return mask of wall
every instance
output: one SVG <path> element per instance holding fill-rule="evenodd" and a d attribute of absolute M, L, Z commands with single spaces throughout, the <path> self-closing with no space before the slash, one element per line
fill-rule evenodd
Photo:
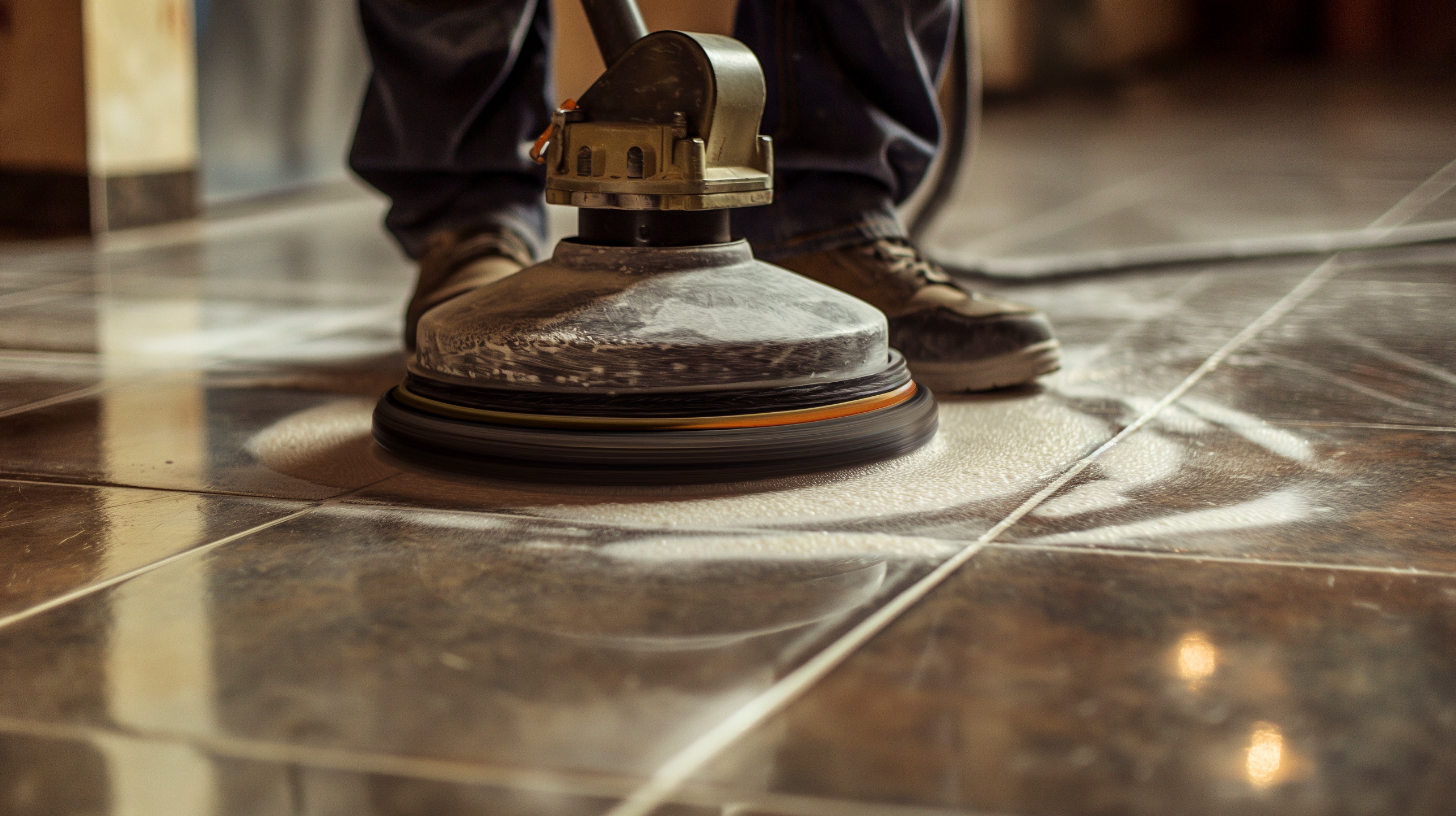
<path fill-rule="evenodd" d="M 200 121 L 205 196 L 213 202 L 345 179 L 345 155 L 369 72 L 353 0 L 208 0 L 199 7 Z M 578 96 L 603 68 L 577 0 L 554 0 L 558 37 L 557 55 L 558 97 Z M 731 30 L 732 2 L 683 2 L 679 0 L 642 0 L 641 5 L 650 27 L 725 32 Z"/>

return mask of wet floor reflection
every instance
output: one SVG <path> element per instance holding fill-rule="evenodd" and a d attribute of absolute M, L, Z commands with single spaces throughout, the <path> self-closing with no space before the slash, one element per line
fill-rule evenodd
<path fill-rule="evenodd" d="M 353 194 L 303 205 L 278 202 L 223 220 L 25 250 L 0 250 L 0 811 L 30 814 L 601 814 L 697 738 L 729 717 L 1139 418 L 1305 278 L 1318 260 L 1294 258 L 1157 269 L 995 288 L 1048 310 L 1066 347 L 1066 369 L 1032 389 L 942 400 L 942 433 L 929 447 L 899 461 L 809 477 L 733 485 L 612 489 L 530 485 L 418 472 L 382 456 L 368 437 L 372 402 L 402 375 L 397 316 L 413 271 L 379 229 L 380 202 Z M 1454 609 L 1456 564 L 1456 349 L 1449 330 L 1456 250 L 1438 245 L 1344 256 L 1327 284 L 1037 506 L 841 666 L 678 792 L 660 814 L 1065 813 L 1445 813 L 1456 798 Z M 1272 145 L 1240 138 L 1211 147 L 1197 117 L 1179 119 L 1153 139 L 1139 122 L 1029 134 L 1042 112 L 992 126 L 975 199 L 938 226 L 965 253 L 991 249 L 1019 256 L 1290 228 L 1361 225 L 1448 158 L 1444 107 L 1368 152 L 1344 134 L 1308 144 L 1319 117 L 1292 113 Z M 1416 215 L 1426 221 L 1456 214 L 1450 194 Z M 1395 99 L 1369 121 L 1391 122 L 1407 103 Z"/>
<path fill-rule="evenodd" d="M 466 515 L 339 508 L 314 512 L 195 557 L 172 563 L 70 605 L 73 614 L 32 618 L 0 631 L 0 650 L 14 657 L 1 676 L 0 716 L 54 720 L 147 735 L 206 740 L 233 739 L 557 771 L 641 777 L 933 564 L 934 542 L 874 535 L 662 533 L 598 529 Z M 65 688 L 26 687 L 15 674 L 21 665 L 52 665 L 86 644 L 98 658 L 92 674 L 77 672 Z M 181 756 L 160 752 L 154 761 L 186 765 Z"/>
<path fill-rule="evenodd" d="M 697 782 L 743 791 L 770 777 L 763 790 L 782 795 L 836 795 L 876 803 L 1011 813 L 1408 813 L 1442 813 L 1448 804 L 1456 758 L 1447 747 L 1456 732 L 1456 688 L 1451 636 L 1456 626 L 1456 578 L 1425 578 L 1355 572 L 1042 552 L 1006 547 L 987 551 L 763 730 L 729 752 Z"/>

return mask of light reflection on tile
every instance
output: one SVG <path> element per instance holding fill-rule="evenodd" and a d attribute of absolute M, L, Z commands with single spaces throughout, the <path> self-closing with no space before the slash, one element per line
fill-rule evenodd
<path fill-rule="evenodd" d="M 58 293 L 40 300 L 0 309 L 0 348 L 4 349 L 92 354 L 99 351 L 97 301 L 93 296 Z"/>
<path fill-rule="evenodd" d="M 609 796 L 448 782 L 212 754 L 187 744 L 109 733 L 45 736 L 0 731 L 0 798 L 7 812 L 23 816 L 133 816 L 138 813 L 152 816 L 412 816 L 419 813 L 446 816 L 590 816 L 606 811 L 616 801 Z"/>
<path fill-rule="evenodd" d="M 1196 393 L 1167 410 L 1164 418 L 1131 437 L 1006 533 L 1002 539 L 1032 545 L 1134 549 L 1283 561 L 1456 572 L 1456 523 L 1450 510 L 1456 502 L 1456 434 L 1413 430 L 1270 425 L 1257 417 L 1217 405 Z"/>
<path fill-rule="evenodd" d="M 0 356 L 0 412 L 42 400 L 49 399 L 96 385 L 102 380 L 102 372 L 97 360 L 89 355 L 22 355 L 13 354 Z"/>
<path fill-rule="evenodd" d="M 88 585 L 111 579 L 178 553 L 251 528 L 299 509 L 302 505 L 253 499 L 125 489 L 0 482 L 0 563 L 4 564 L 0 590 L 0 616 L 12 614 Z"/>
<path fill-rule="evenodd" d="M 723 717 L 943 556 L 943 542 L 861 534 L 749 534 L 606 530 L 476 515 L 341 507 L 315 511 L 0 630 L 0 715 L 97 726 L 119 725 L 165 733 L 215 736 L 532 768 L 640 776 Z M 68 666 L 64 684 L 34 682 L 59 666 Z"/>
<path fill-rule="evenodd" d="M 1087 252 L 1134 246 L 1363 228 L 1456 154 L 1456 116 L 1444 102 L 1451 94 L 1449 79 L 1372 92 L 1326 76 L 1292 76 L 1253 70 L 1235 80 L 1226 74 L 1212 82 L 1150 78 L 1105 97 L 998 105 L 987 110 L 976 159 L 965 179 L 966 197 L 940 220 L 930 235 L 931 248 L 945 257 L 1015 257 Z M 1431 206 L 1419 219 L 1436 220 L 1445 211 Z"/>
<path fill-rule="evenodd" d="M 1449 330 L 1456 290 L 1450 279 L 1456 253 L 1450 245 L 1358 254 L 1341 262 L 1341 273 L 1285 318 L 1242 349 L 1148 427 L 1127 440 L 1006 534 L 1007 539 L 1033 544 L 1147 549 L 1279 560 L 1456 572 L 1456 526 L 1452 522 L 1455 435 L 1441 429 L 1456 426 L 1456 335 Z"/>
<path fill-rule="evenodd" d="M 1246 409 L 1268 419 L 1394 423 L 1456 426 L 1456 332 L 1451 331 L 1451 315 L 1456 307 L 1456 248 L 1447 245 L 1414 251 L 1362 255 L 1356 267 L 1345 270 L 1287 318 L 1230 361 L 1230 372 L 1221 382 L 1222 389 Z"/>
<path fill-rule="evenodd" d="M 722 757 L 699 781 L 740 787 L 764 777 L 774 793 L 854 797 L 870 803 L 956 807 L 977 812 L 1032 814 L 1123 813 L 1209 813 L 1323 814 L 1358 803 L 1360 813 L 1439 813 L 1448 807 L 1456 773 L 1456 685 L 1452 676 L 1456 627 L 1456 580 L 994 548 L 979 556 L 787 710 Z"/>
<path fill-rule="evenodd" d="M 302 499 L 325 498 L 375 481 L 396 472 L 375 459 L 367 437 L 368 417 L 354 409 L 372 404 L 373 399 L 345 394 L 247 387 L 232 376 L 197 373 L 165 377 L 111 388 L 99 395 L 0 418 L 0 435 L 12 441 L 0 451 L 0 472 L 41 475 L 80 481 L 175 489 L 232 492 Z M 280 418 L 301 414 L 324 418 L 305 448 L 284 429 L 274 428 Z M 286 464 L 284 470 L 305 475 L 299 479 L 265 463 Z"/>
<path fill-rule="evenodd" d="M 0 536 L 13 567 L 0 615 L 283 515 L 299 505 L 221 493 L 317 500 L 365 487 L 343 507 L 317 511 L 0 629 L 0 733 L 17 722 L 83 728 L 72 757 L 39 737 L 0 737 L 0 797 L 28 792 L 36 808 L 144 813 L 597 813 L 659 763 L 1131 422 L 1306 276 L 1318 258 L 1145 270 L 1028 285 L 975 284 L 1048 309 L 1066 349 L 1066 368 L 1037 389 L 942 401 L 943 434 L 931 448 L 897 463 L 769 484 L 612 490 L 539 487 L 402 473 L 375 451 L 367 433 L 373 400 L 400 378 L 399 311 L 413 272 L 379 227 L 380 201 L 351 193 L 313 207 L 275 200 L 222 219 L 0 252 L 0 412 L 92 383 L 101 393 L 0 419 L 0 471 L 94 486 L 0 481 Z M 731 814 L 884 814 L 895 806 L 1031 813 L 1443 812 L 1453 791 L 1450 585 L 1395 570 L 1452 571 L 1452 415 L 1450 246 L 1348 255 L 1337 279 L 1016 526 L 989 550 L 664 812 Z M 1121 99 L 992 108 L 968 198 L 937 225 L 942 248 L 1020 255 L 1364 225 L 1456 153 L 1456 128 L 1441 88 L 1338 87 L 1316 99 L 1276 75 L 1225 88 L 1140 84 Z M 332 770 L 297 757 L 325 749 L 486 769 L 507 779 L 507 788 Z M 610 790 L 516 784 L 540 778 L 611 780 Z M 1329 563 L 1342 569 L 1277 570 L 1236 559 Z M 1418 213 L 1417 220 L 1451 217 L 1451 195 Z"/>

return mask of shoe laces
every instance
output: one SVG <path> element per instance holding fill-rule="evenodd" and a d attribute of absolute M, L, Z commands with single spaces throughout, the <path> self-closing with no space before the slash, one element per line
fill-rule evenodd
<path fill-rule="evenodd" d="M 874 241 L 861 247 L 860 251 L 873 257 L 885 264 L 890 272 L 897 277 L 906 276 L 913 276 L 929 284 L 955 285 L 949 275 L 937 264 L 927 258 L 915 247 L 905 240 L 887 238 Z"/>

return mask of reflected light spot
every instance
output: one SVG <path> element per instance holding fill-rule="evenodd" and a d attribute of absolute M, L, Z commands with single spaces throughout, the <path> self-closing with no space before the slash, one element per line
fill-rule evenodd
<path fill-rule="evenodd" d="M 1179 677 L 1188 683 L 1190 687 L 1195 689 L 1201 685 L 1205 679 L 1212 675 L 1216 668 L 1216 650 L 1203 634 L 1198 632 L 1189 632 L 1180 639 L 1177 648 L 1177 670 Z"/>
<path fill-rule="evenodd" d="M 1253 732 L 1246 759 L 1246 769 L 1249 780 L 1256 787 L 1262 788 L 1272 784 L 1281 766 L 1283 750 L 1283 739 L 1278 727 L 1268 723 L 1257 723 Z"/>

